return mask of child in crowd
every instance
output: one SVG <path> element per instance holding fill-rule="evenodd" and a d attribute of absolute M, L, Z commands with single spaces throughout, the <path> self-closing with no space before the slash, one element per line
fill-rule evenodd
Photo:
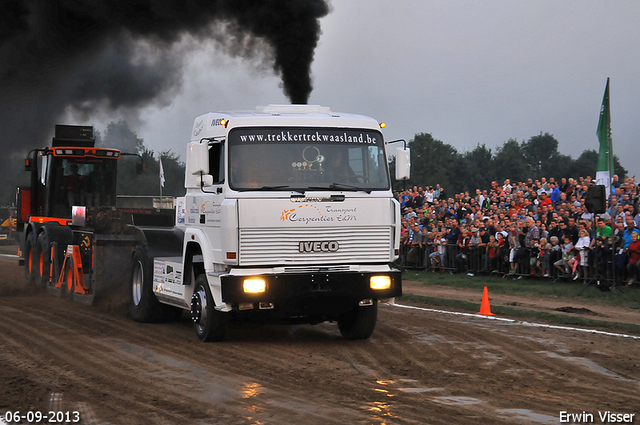
<path fill-rule="evenodd" d="M 564 242 L 561 246 L 562 258 L 554 263 L 554 266 L 564 275 L 570 274 L 572 264 L 573 256 L 573 252 L 574 246 L 571 241 L 570 236 L 566 235 L 564 238 Z"/>
<path fill-rule="evenodd" d="M 431 266 L 433 270 L 442 270 L 443 259 L 445 252 L 446 239 L 444 233 L 436 232 L 434 239 L 434 251 L 429 255 Z"/>
<path fill-rule="evenodd" d="M 549 238 L 550 242 L 547 247 L 547 252 L 548 254 L 545 259 L 546 263 L 546 267 L 547 273 L 552 274 L 552 269 L 551 264 L 556 262 L 562 256 L 561 247 L 559 244 L 559 240 L 557 236 L 552 236 Z"/>
<path fill-rule="evenodd" d="M 589 232 L 585 229 L 581 229 L 579 232 L 579 237 L 578 241 L 575 246 L 575 248 L 578 252 L 574 258 L 574 261 L 579 261 L 580 268 L 582 269 L 583 278 L 588 278 L 588 262 L 590 241 Z M 579 272 L 575 272 L 573 279 L 577 280 L 579 276 Z"/>
<path fill-rule="evenodd" d="M 540 275 L 546 277 L 550 277 L 549 268 L 549 259 L 551 244 L 547 242 L 547 238 L 541 237 L 539 244 L 539 252 L 537 256 L 536 268 Z"/>

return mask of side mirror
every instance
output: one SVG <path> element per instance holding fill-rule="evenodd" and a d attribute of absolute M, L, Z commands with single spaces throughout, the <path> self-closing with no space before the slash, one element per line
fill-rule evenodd
<path fill-rule="evenodd" d="M 209 152 L 208 143 L 206 142 L 190 142 L 188 146 L 187 155 L 187 171 L 193 175 L 204 174 L 209 174 Z"/>
<path fill-rule="evenodd" d="M 214 182 L 213 181 L 213 176 L 209 174 L 206 174 L 201 176 L 202 178 L 202 187 L 209 187 L 213 186 Z"/>
<path fill-rule="evenodd" d="M 396 150 L 396 156 L 395 154 L 396 161 L 395 176 L 396 180 L 408 180 L 410 177 L 410 169 L 411 165 L 410 160 L 410 148 L 402 148 L 398 147 Z"/>
<path fill-rule="evenodd" d="M 26 158 L 25 161 L 25 171 L 33 171 L 35 168 L 34 162 L 32 159 L 28 158 Z"/>
<path fill-rule="evenodd" d="M 30 151 L 25 159 L 25 171 L 35 171 L 37 168 L 37 160 L 38 152 L 41 150 L 33 150 L 31 151 Z"/>

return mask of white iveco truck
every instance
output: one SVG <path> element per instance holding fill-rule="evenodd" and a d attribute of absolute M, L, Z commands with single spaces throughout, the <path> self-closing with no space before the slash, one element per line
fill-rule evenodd
<path fill-rule="evenodd" d="M 399 250 L 400 228 L 400 208 L 392 195 L 385 146 L 378 121 L 362 116 L 332 112 L 329 108 L 309 105 L 273 105 L 246 112 L 210 113 L 196 118 L 186 156 L 185 198 L 178 198 L 175 226 L 183 232 L 182 256 L 151 257 L 141 246 L 135 250 L 131 280 L 131 315 L 138 321 L 151 321 L 170 311 L 189 310 L 198 338 L 203 341 L 223 340 L 228 320 L 279 321 L 287 323 L 316 323 L 335 320 L 343 336 L 349 339 L 367 339 L 376 325 L 378 301 L 401 295 L 401 272 L 392 266 Z"/>

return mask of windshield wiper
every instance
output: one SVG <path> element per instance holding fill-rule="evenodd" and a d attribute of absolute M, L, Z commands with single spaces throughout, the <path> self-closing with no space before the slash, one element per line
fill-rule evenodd
<path fill-rule="evenodd" d="M 369 194 L 371 193 L 371 189 L 366 189 L 356 186 L 340 183 L 335 182 L 326 187 L 309 187 L 310 190 L 350 190 L 363 191 Z"/>
<path fill-rule="evenodd" d="M 276 190 L 280 190 L 284 189 L 294 191 L 299 193 L 304 194 L 304 190 L 292 188 L 290 186 L 286 185 L 280 185 L 276 186 L 263 186 L 256 189 L 254 190 L 262 190 L 267 191 Z"/>

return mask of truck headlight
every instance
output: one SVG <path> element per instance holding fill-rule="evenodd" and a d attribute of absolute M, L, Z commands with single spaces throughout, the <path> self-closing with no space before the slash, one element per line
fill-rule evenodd
<path fill-rule="evenodd" d="M 389 276 L 384 275 L 380 276 L 371 276 L 370 279 L 370 288 L 374 290 L 382 290 L 389 289 L 391 286 L 391 277 Z"/>
<path fill-rule="evenodd" d="M 264 293 L 266 290 L 266 280 L 259 278 L 251 278 L 243 280 L 243 289 L 245 293 L 251 293 L 255 294 L 260 293 Z"/>

